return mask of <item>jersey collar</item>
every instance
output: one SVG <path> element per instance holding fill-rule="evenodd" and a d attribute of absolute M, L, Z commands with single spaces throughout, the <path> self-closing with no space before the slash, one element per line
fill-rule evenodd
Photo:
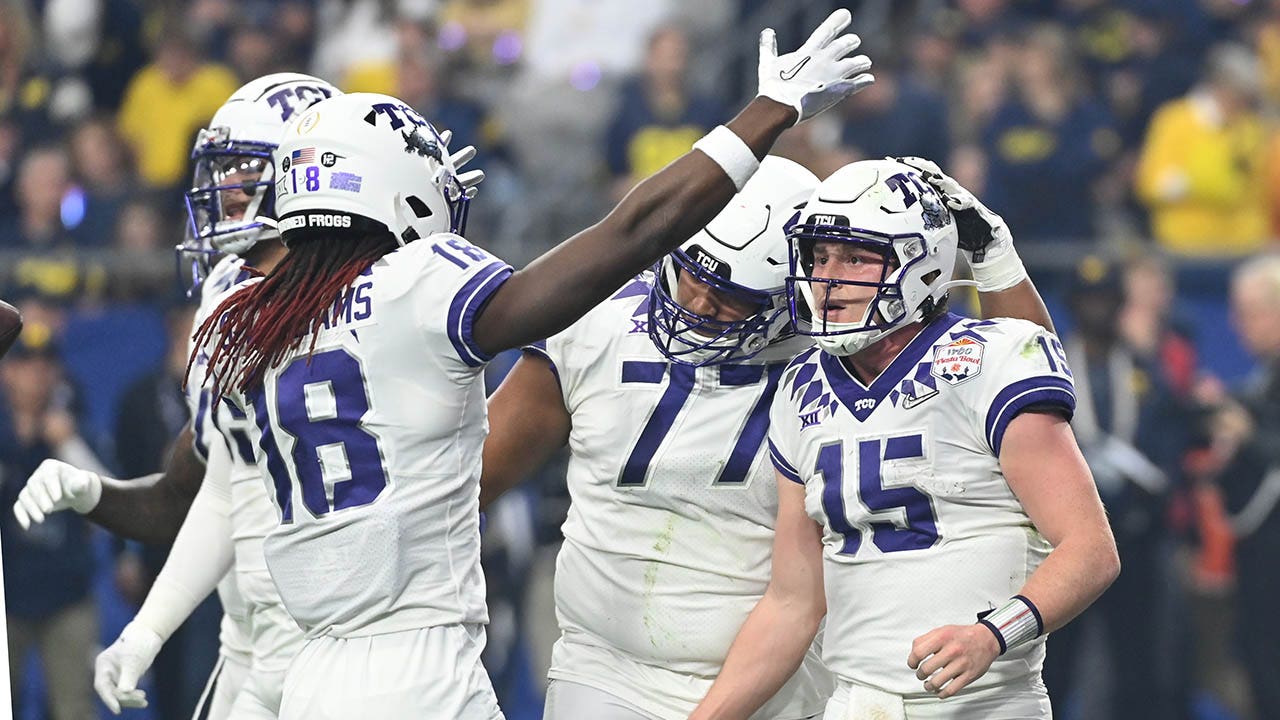
<path fill-rule="evenodd" d="M 820 364 L 832 390 L 847 410 L 861 422 L 865 421 L 884 400 L 891 390 L 916 369 L 917 364 L 923 356 L 942 335 L 964 318 L 949 312 L 939 317 L 910 341 L 890 364 L 868 387 L 864 387 L 851 373 L 839 357 L 826 353 L 820 353 Z"/>

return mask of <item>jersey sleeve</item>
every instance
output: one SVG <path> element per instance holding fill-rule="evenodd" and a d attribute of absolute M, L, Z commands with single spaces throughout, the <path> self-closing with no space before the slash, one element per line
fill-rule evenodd
<path fill-rule="evenodd" d="M 453 355 L 468 368 L 480 368 L 494 357 L 476 345 L 473 335 L 474 323 L 481 310 L 513 272 L 511 266 L 459 236 L 451 234 L 438 234 L 407 246 L 423 256 L 423 269 L 420 277 L 414 278 L 416 295 L 415 302 L 420 323 L 428 333 L 444 332 Z"/>
<path fill-rule="evenodd" d="M 784 372 L 770 409 L 770 424 L 767 441 L 770 461 L 779 473 L 790 480 L 803 485 L 804 480 L 795 462 L 798 455 L 799 420 L 796 414 L 790 389 L 799 366 L 794 364 Z"/>
<path fill-rule="evenodd" d="M 541 340 L 534 343 L 529 344 L 521 348 L 525 354 L 540 358 L 548 363 L 550 369 L 563 395 L 564 389 L 564 381 L 561 376 L 560 367 L 553 352 L 559 355 L 558 343 L 554 348 L 550 344 L 553 340 Z"/>
<path fill-rule="evenodd" d="M 1003 436 L 1010 422 L 1021 413 L 1032 409 L 1059 412 L 1069 420 L 1074 414 L 1076 398 L 1071 372 L 1067 364 L 1061 341 L 1052 333 L 1028 321 L 1002 321 L 1003 337 L 998 337 L 990 348 L 995 356 L 987 360 L 993 371 L 986 381 L 978 385 L 977 407 L 986 444 L 995 456 L 999 457 Z"/>

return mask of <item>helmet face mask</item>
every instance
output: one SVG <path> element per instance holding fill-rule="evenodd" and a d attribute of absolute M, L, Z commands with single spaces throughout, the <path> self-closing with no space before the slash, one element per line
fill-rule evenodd
<path fill-rule="evenodd" d="M 244 254 L 259 242 L 279 238 L 275 222 L 275 186 L 271 158 L 288 120 L 314 103 L 343 93 L 319 78 L 293 73 L 278 73 L 253 80 L 236 91 L 216 113 L 209 127 L 198 132 L 191 156 L 195 169 L 190 188 L 185 195 L 188 220 L 184 242 L 177 247 L 180 274 L 190 279 L 190 293 L 196 290 L 220 254 Z"/>
<path fill-rule="evenodd" d="M 786 324 L 785 290 L 760 291 L 745 287 L 719 277 L 694 260 L 683 248 L 662 259 L 655 268 L 655 279 L 649 307 L 649 330 L 651 338 L 665 356 L 681 364 L 707 366 L 752 357 L 771 342 L 793 335 L 787 328 L 773 326 Z M 725 319 L 701 315 L 680 304 L 678 290 L 680 277 L 687 273 L 692 281 L 708 286 L 706 292 L 717 293 L 724 303 L 746 308 L 740 319 Z"/>
<path fill-rule="evenodd" d="M 805 209 L 805 222 L 794 225 L 788 233 L 790 275 L 786 278 L 791 320 L 800 334 L 812 336 L 823 350 L 835 355 L 849 355 L 859 352 L 906 325 L 927 318 L 943 301 L 949 288 L 957 283 L 951 280 L 957 249 L 957 235 L 952 217 L 936 193 L 912 169 L 898 162 L 877 160 L 854 163 L 839 170 L 820 186 Z M 848 246 L 848 252 L 878 255 L 880 272 L 852 279 L 815 271 L 814 249 L 827 244 Z M 850 301 L 847 288 L 866 288 L 873 291 L 859 320 L 829 320 L 827 306 L 830 298 L 839 296 L 841 306 Z"/>
<path fill-rule="evenodd" d="M 675 363 L 696 366 L 707 366 L 750 359 L 772 344 L 794 336 L 787 311 L 785 244 L 786 228 L 800 216 L 799 209 L 817 185 L 817 178 L 804 168 L 784 158 L 769 156 L 762 161 L 760 169 L 721 213 L 685 243 L 657 263 L 648 306 L 648 332 L 658 351 Z M 682 281 L 706 286 L 699 291 L 714 293 L 718 304 L 725 310 L 714 317 L 702 315 L 681 304 L 678 290 Z"/>
<path fill-rule="evenodd" d="M 274 230 L 274 188 L 271 160 L 272 145 L 266 143 L 230 142 L 204 143 L 193 154 L 195 169 L 192 187 L 186 194 L 189 223 L 189 237 L 201 239 L 210 251 L 243 254 L 265 234 L 272 234 Z"/>

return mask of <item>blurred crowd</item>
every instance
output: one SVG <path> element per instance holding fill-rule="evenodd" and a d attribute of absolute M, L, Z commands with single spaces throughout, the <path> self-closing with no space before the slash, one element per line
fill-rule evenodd
<path fill-rule="evenodd" d="M 82 720 L 102 712 L 89 687 L 91 658 L 137 607 L 165 551 L 113 541 L 70 512 L 24 533 L 8 509 L 29 472 L 50 456 L 126 478 L 158 470 L 186 417 L 181 392 L 191 314 L 170 250 L 184 236 L 192 138 L 237 86 L 263 74 L 290 69 L 322 76 L 345 90 L 396 94 L 463 144 L 474 144 L 488 176 L 472 209 L 470 237 L 518 266 L 579 228 L 733 112 L 755 87 L 756 32 L 773 25 L 785 47 L 836 5 L 850 6 L 878 82 L 842 108 L 787 133 L 776 149 L 822 176 L 854 159 L 915 154 L 933 159 L 1005 217 L 1060 326 L 1081 401 L 1074 425 L 1109 511 L 1125 569 L 1114 587 L 1078 622 L 1052 637 L 1045 679 L 1067 718 L 1280 718 L 1280 621 L 1272 607 L 1280 587 L 1280 152 L 1280 2 L 1273 0 L 556 0 L 0 0 L 0 296 L 23 309 L 28 327 L 0 371 L 0 524 L 16 717 Z M 510 718 L 538 717 L 542 677 L 555 635 L 548 583 L 566 502 L 562 471 L 552 468 L 492 512 L 484 543 L 493 617 L 487 661 Z M 216 607 L 195 620 L 156 666 L 154 706 L 136 717 L 188 718 L 216 649 Z M 489 370 L 495 384 L 512 359 L 504 357 Z"/>

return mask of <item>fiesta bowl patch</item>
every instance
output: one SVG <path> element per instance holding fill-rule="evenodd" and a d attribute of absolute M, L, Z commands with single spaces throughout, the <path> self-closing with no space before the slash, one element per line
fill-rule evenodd
<path fill-rule="evenodd" d="M 981 371 L 983 355 L 985 347 L 983 343 L 968 337 L 964 337 L 949 344 L 936 346 L 931 371 L 932 375 L 952 385 L 956 385 L 978 375 Z"/>

